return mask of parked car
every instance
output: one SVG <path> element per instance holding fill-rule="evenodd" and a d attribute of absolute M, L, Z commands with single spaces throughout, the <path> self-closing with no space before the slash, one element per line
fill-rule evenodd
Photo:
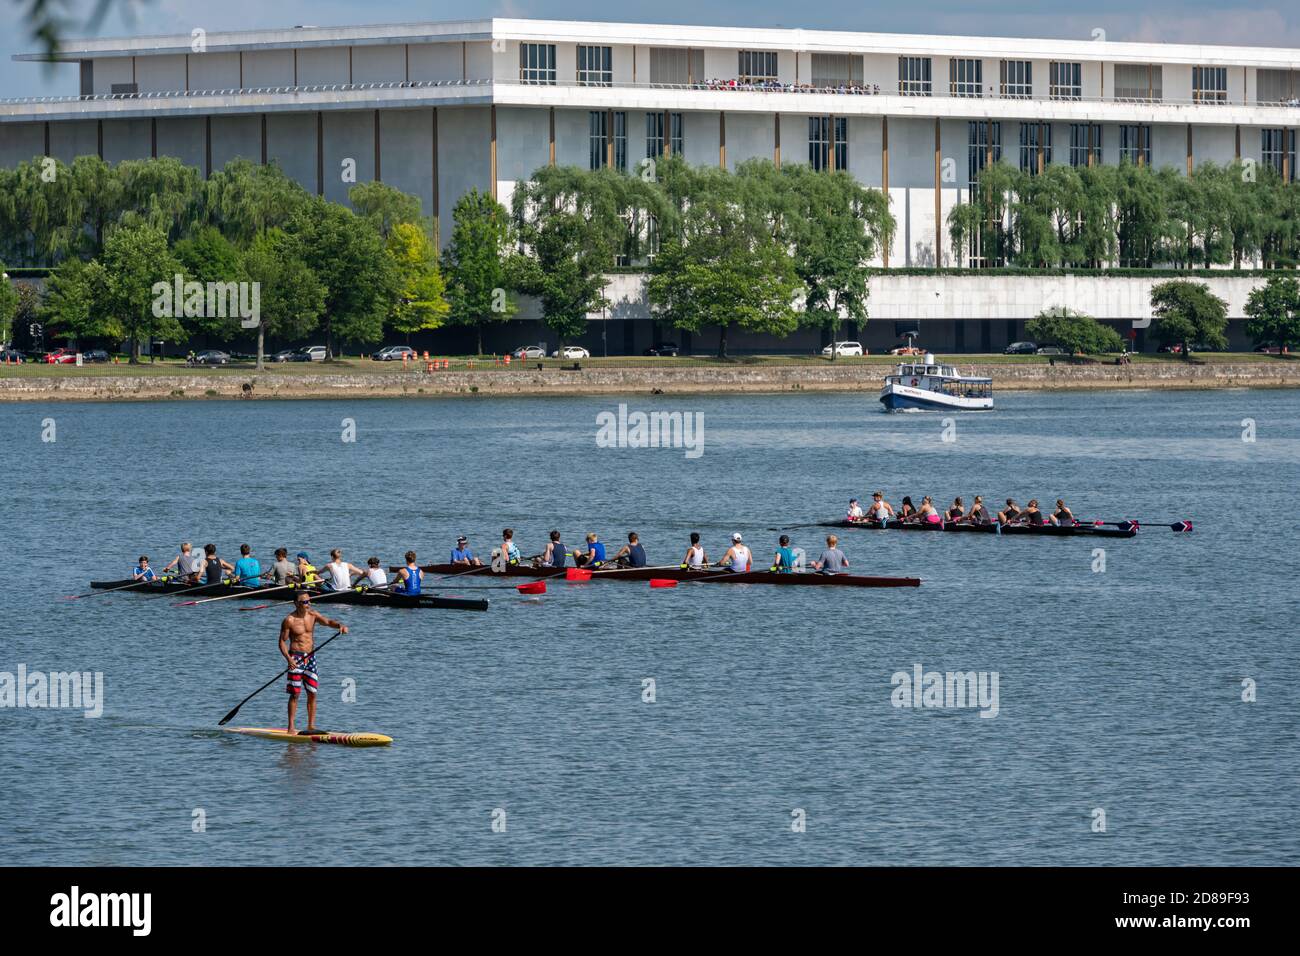
<path fill-rule="evenodd" d="M 292 361 L 296 351 L 292 349 L 285 349 L 271 355 L 269 359 L 275 362 L 283 362 Z"/>
<path fill-rule="evenodd" d="M 1289 349 L 1285 347 L 1262 345 L 1253 349 L 1257 353 L 1268 354 L 1273 355 L 1290 354 Z"/>
<path fill-rule="evenodd" d="M 76 358 L 76 351 L 71 349 L 60 347 L 44 354 L 43 361 L 49 364 L 75 364 Z"/>
<path fill-rule="evenodd" d="M 1036 354 L 1038 346 L 1033 341 L 1021 341 L 1019 342 L 1013 342 L 1004 349 L 1004 354 L 1008 355 L 1027 354 Z"/>
<path fill-rule="evenodd" d="M 511 354 L 514 359 L 541 359 L 546 357 L 545 351 L 542 347 L 534 345 L 529 345 L 516 348 Z"/>
<path fill-rule="evenodd" d="M 83 361 L 97 363 L 106 363 L 110 361 L 110 354 L 105 350 L 96 349 L 84 353 L 83 357 Z"/>
<path fill-rule="evenodd" d="M 657 343 L 644 350 L 643 354 L 646 356 L 661 356 L 676 357 L 679 353 L 679 346 L 674 343 L 663 342 Z"/>
<path fill-rule="evenodd" d="M 567 359 L 581 359 L 590 358 L 590 352 L 583 347 L 570 345 L 557 349 L 552 353 L 552 357 Z"/>
<path fill-rule="evenodd" d="M 399 346 L 388 346 L 372 354 L 372 359 L 376 361 L 401 361 L 406 357 L 413 359 L 417 357 L 417 352 L 412 348 L 405 345 Z"/>
<path fill-rule="evenodd" d="M 1042 346 L 1036 349 L 1036 355 L 1051 356 L 1058 356 L 1066 354 L 1064 350 L 1056 346 Z"/>
<path fill-rule="evenodd" d="M 891 350 L 890 354 L 897 356 L 915 356 L 924 355 L 924 349 L 914 346 L 901 346 Z"/>
<path fill-rule="evenodd" d="M 193 361 L 194 365 L 224 365 L 229 363 L 231 358 L 229 354 L 219 350 L 206 350 L 196 355 Z"/>
<path fill-rule="evenodd" d="M 835 354 L 845 356 L 863 356 L 866 352 L 858 341 L 843 341 L 841 342 L 836 342 L 823 348 L 822 355 L 828 357 L 832 355 L 833 349 Z"/>
<path fill-rule="evenodd" d="M 22 353 L 16 350 L 10 348 L 0 349 L 0 364 L 7 363 L 22 363 L 26 360 Z"/>
<path fill-rule="evenodd" d="M 289 361 L 305 362 L 320 361 L 324 361 L 327 356 L 327 349 L 323 346 L 305 346 L 293 352 Z"/>

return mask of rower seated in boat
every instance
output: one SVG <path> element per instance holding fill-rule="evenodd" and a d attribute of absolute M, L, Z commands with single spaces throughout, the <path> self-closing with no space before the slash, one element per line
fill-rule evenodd
<path fill-rule="evenodd" d="M 467 566 L 481 566 L 482 562 L 476 557 L 469 546 L 467 537 L 462 535 L 457 538 L 456 547 L 451 551 L 450 560 L 451 564 Z"/>
<path fill-rule="evenodd" d="M 494 571 L 502 572 L 513 566 L 518 565 L 520 561 L 520 552 L 513 539 L 514 532 L 510 527 L 502 530 L 502 542 L 497 548 L 493 549 L 492 558 L 492 567 Z"/>
<path fill-rule="evenodd" d="M 699 570 L 708 565 L 707 555 L 701 543 L 701 534 L 693 531 L 690 535 L 690 543 L 687 551 L 682 561 L 682 567 L 691 570 Z"/>
<path fill-rule="evenodd" d="M 388 584 L 387 572 L 382 568 L 381 563 L 378 557 L 372 556 L 367 561 L 367 569 L 365 573 L 365 581 L 368 586 L 372 588 L 386 588 Z"/>
<path fill-rule="evenodd" d="M 183 542 L 180 546 L 180 552 L 162 570 L 164 574 L 175 566 L 181 580 L 187 583 L 199 583 L 203 568 L 202 558 L 193 553 L 191 542 Z"/>
<path fill-rule="evenodd" d="M 913 522 L 916 517 L 917 511 L 910 497 L 911 496 L 904 496 L 897 514 L 900 520 L 907 522 Z"/>
<path fill-rule="evenodd" d="M 326 567 L 325 572 L 329 577 L 329 583 L 330 589 L 336 592 L 351 589 L 353 574 L 361 578 L 366 573 L 361 569 L 344 560 L 341 549 L 336 548 L 331 550 L 330 555 L 331 560 Z"/>
<path fill-rule="evenodd" d="M 826 537 L 826 547 L 819 558 L 811 564 L 818 573 L 829 574 L 837 574 L 846 572 L 849 566 L 849 562 L 843 551 L 838 548 L 838 539 L 836 535 L 832 534 Z"/>
<path fill-rule="evenodd" d="M 881 490 L 872 494 L 872 502 L 867 511 L 867 518 L 873 521 L 884 523 L 896 517 L 895 509 L 884 499 Z M 910 499 L 905 499 L 905 503 L 910 506 Z"/>
<path fill-rule="evenodd" d="M 218 557 L 215 544 L 210 543 L 204 546 L 204 559 L 205 579 L 203 583 L 210 585 L 222 583 L 225 572 L 233 572 L 234 566 Z"/>
<path fill-rule="evenodd" d="M 1056 504 L 1056 508 L 1052 515 L 1052 522 L 1059 526 L 1072 526 L 1078 523 L 1075 518 L 1071 510 L 1065 504 L 1062 499 L 1057 499 Z"/>
<path fill-rule="evenodd" d="M 567 553 L 561 539 L 561 533 L 557 530 L 552 530 L 549 534 L 549 542 L 538 560 L 537 566 L 546 567 L 563 568 L 566 564 Z"/>
<path fill-rule="evenodd" d="M 155 571 L 150 567 L 148 555 L 141 555 L 138 560 L 138 564 L 133 568 L 132 575 L 132 580 L 138 582 L 153 582 L 157 577 Z"/>
<path fill-rule="evenodd" d="M 851 521 L 861 521 L 864 517 L 864 513 L 859 503 L 857 498 L 851 498 L 849 502 L 846 514 L 846 520 Z"/>
<path fill-rule="evenodd" d="M 966 516 L 963 499 L 961 496 L 958 496 L 947 510 L 946 515 L 947 520 L 955 522 L 963 520 Z"/>
<path fill-rule="evenodd" d="M 639 535 L 635 532 L 628 532 L 628 543 L 621 548 L 614 556 L 614 562 L 620 567 L 632 567 L 637 568 L 646 566 L 646 554 L 643 546 L 639 541 Z"/>
<path fill-rule="evenodd" d="M 750 550 L 743 542 L 742 534 L 737 532 L 732 535 L 732 544 L 719 562 L 719 565 L 729 571 L 741 573 L 750 571 L 752 567 L 752 555 Z"/>
<path fill-rule="evenodd" d="M 406 566 L 396 571 L 396 580 L 391 590 L 395 594 L 416 595 L 421 594 L 422 578 L 423 573 L 417 562 L 417 554 L 412 550 L 405 553 Z"/>
<path fill-rule="evenodd" d="M 998 523 L 1004 525 L 1015 523 L 1020 519 L 1022 512 L 1014 499 L 1008 498 L 1005 503 L 1005 510 L 998 512 Z"/>
<path fill-rule="evenodd" d="M 782 534 L 779 538 L 778 544 L 770 570 L 779 573 L 792 573 L 801 565 L 802 551 L 791 546 L 789 535 Z"/>
<path fill-rule="evenodd" d="M 918 523 L 939 525 L 943 523 L 942 517 L 934 506 L 931 497 L 927 495 L 923 497 L 922 503 L 916 514 Z"/>
<path fill-rule="evenodd" d="M 251 555 L 251 546 L 245 543 L 240 546 L 240 557 L 235 563 L 233 571 L 235 583 L 253 587 L 260 585 L 263 574 L 259 561 Z"/>
<path fill-rule="evenodd" d="M 982 496 L 977 495 L 967 516 L 967 522 L 973 524 L 991 524 L 991 518 L 988 510 L 983 501 Z"/>
<path fill-rule="evenodd" d="M 284 586 L 295 582 L 297 578 L 297 564 L 288 560 L 287 549 L 282 547 L 275 550 L 275 559 L 270 572 L 273 584 L 277 586 Z"/>
<path fill-rule="evenodd" d="M 598 536 L 594 533 L 588 533 L 586 537 L 587 550 L 583 552 L 575 552 L 574 557 L 576 566 L 590 568 L 600 566 L 606 561 L 606 553 L 604 544 L 598 540 Z"/>
<path fill-rule="evenodd" d="M 298 552 L 296 556 L 297 562 L 297 567 L 294 575 L 297 582 L 306 585 L 318 585 L 321 580 L 317 568 L 310 563 L 309 555 L 305 552 Z"/>
<path fill-rule="evenodd" d="M 1028 503 L 1025 509 L 1021 514 L 1021 522 L 1033 526 L 1040 526 L 1045 523 L 1043 514 L 1039 508 L 1038 499 L 1031 499 Z"/>

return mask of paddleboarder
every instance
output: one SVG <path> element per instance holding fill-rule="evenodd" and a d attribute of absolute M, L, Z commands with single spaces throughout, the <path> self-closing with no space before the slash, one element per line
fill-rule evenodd
<path fill-rule="evenodd" d="M 307 733 L 317 731 L 315 725 L 318 682 L 318 674 L 314 653 L 314 628 L 317 622 L 336 629 L 341 635 L 349 632 L 342 622 L 328 618 L 311 607 L 309 594 L 299 592 L 295 597 L 295 608 L 282 622 L 279 637 L 279 648 L 288 665 L 288 681 L 287 732 L 295 733 L 294 729 L 298 699 L 305 685 L 307 693 Z"/>

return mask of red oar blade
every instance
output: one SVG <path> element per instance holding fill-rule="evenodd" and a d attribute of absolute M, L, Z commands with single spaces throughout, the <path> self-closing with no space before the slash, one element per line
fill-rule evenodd
<path fill-rule="evenodd" d="M 663 579 L 655 578 L 650 580 L 649 583 L 651 588 L 675 588 L 679 582 L 673 579 Z"/>
<path fill-rule="evenodd" d="M 544 581 L 538 581 L 517 585 L 516 588 L 521 594 L 542 594 L 546 593 L 546 585 Z"/>
<path fill-rule="evenodd" d="M 591 570 L 578 568 L 567 568 L 565 576 L 567 581 L 587 581 L 591 579 L 592 574 Z"/>

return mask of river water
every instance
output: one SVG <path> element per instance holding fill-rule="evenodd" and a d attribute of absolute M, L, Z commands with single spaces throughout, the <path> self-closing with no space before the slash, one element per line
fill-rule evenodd
<path fill-rule="evenodd" d="M 0 405 L 3 492 L 0 671 L 102 673 L 102 716 L 70 708 L 0 708 L 0 840 L 8 863 L 87 864 L 1217 864 L 1297 863 L 1297 525 L 1293 502 L 1300 480 L 1300 391 L 1003 393 L 997 411 L 979 416 L 882 415 L 872 395 Z M 338 608 L 352 632 L 320 652 L 322 726 L 392 735 L 392 748 L 362 750 L 234 737 L 215 728 L 222 714 L 279 670 L 277 609 L 240 613 L 237 600 L 186 608 L 130 592 L 67 602 L 92 579 L 124 578 L 140 552 L 162 566 L 185 540 L 216 543 L 231 561 L 244 541 L 266 562 L 275 546 L 394 560 L 409 547 L 440 561 L 461 532 L 485 552 L 507 524 L 530 555 L 554 526 L 572 547 L 591 529 L 609 543 L 638 530 L 654 564 L 678 562 L 694 529 L 717 556 L 737 529 L 766 561 L 777 527 L 832 518 L 879 486 L 897 504 L 902 496 L 1066 499 L 1079 516 L 1148 521 L 1135 540 L 1047 539 L 852 531 L 842 543 L 856 572 L 921 576 L 921 588 L 884 590 L 552 582 L 541 599 L 456 585 L 447 592 L 493 598 L 488 613 Z M 703 416 L 702 455 L 683 448 L 600 447 L 597 417 L 619 405 Z M 977 671 L 989 693 L 981 707 L 897 707 L 894 674 Z M 245 706 L 236 724 L 282 725 L 285 695 L 279 682 Z M 1155 523 L 1191 517 L 1196 532 L 1178 536 Z M 801 528 L 794 543 L 820 551 L 819 529 Z"/>

